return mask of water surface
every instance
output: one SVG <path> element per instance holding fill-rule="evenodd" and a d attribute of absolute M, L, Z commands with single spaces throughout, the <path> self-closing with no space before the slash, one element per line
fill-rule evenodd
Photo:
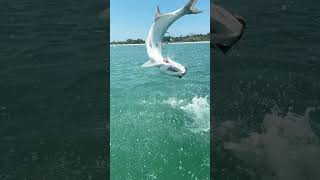
<path fill-rule="evenodd" d="M 210 71 L 209 43 L 199 44 L 173 44 L 164 46 L 164 54 L 189 68 L 187 74 L 181 79 L 160 73 L 158 68 L 144 68 L 140 67 L 147 59 L 145 46 L 138 46 L 127 45 L 111 46 L 111 119 L 110 129 L 111 133 L 111 179 L 173 179 L 177 180 L 194 179 L 209 179 L 209 151 L 209 121 L 210 109 L 209 105 L 210 93 Z"/>
<path fill-rule="evenodd" d="M 301 1 L 272 0 L 268 1 L 254 1 L 247 0 L 240 2 L 219 1 L 224 7 L 240 14 L 247 20 L 247 28 L 242 38 L 228 55 L 223 55 L 219 52 L 212 51 L 213 62 L 214 96 L 214 123 L 215 127 L 212 139 L 215 143 L 211 147 L 214 159 L 213 176 L 217 179 L 252 179 L 257 180 L 262 179 L 299 180 L 320 179 L 320 174 L 318 170 L 320 159 L 319 132 L 320 113 L 319 109 L 320 103 L 320 84 L 319 77 L 320 73 L 319 34 L 320 23 L 319 18 L 318 2 L 309 0 Z"/>

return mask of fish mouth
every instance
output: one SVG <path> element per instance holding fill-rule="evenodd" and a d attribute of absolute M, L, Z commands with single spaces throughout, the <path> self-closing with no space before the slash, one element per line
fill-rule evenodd
<path fill-rule="evenodd" d="M 182 74 L 177 76 L 181 79 L 186 73 L 187 71 L 187 68 L 183 67 L 185 68 L 185 72 Z"/>

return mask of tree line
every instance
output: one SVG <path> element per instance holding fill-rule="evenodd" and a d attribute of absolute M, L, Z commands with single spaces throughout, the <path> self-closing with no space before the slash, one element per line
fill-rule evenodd
<path fill-rule="evenodd" d="M 191 42 L 206 41 L 210 41 L 210 33 L 206 33 L 208 34 L 191 34 L 183 36 L 174 37 L 167 35 L 163 38 L 163 42 L 171 43 L 176 42 Z M 125 41 L 113 41 L 109 43 L 111 44 L 143 44 L 146 42 L 142 39 L 128 39 Z"/>

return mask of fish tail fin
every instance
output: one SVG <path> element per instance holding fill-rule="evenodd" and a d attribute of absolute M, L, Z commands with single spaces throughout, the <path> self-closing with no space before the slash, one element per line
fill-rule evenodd
<path fill-rule="evenodd" d="M 246 22 L 245 18 L 244 18 L 238 14 L 234 13 L 233 12 L 233 16 L 242 24 L 245 29 L 246 27 Z"/>
<path fill-rule="evenodd" d="M 204 12 L 200 10 L 195 7 L 194 6 L 197 1 L 198 0 L 190 0 L 187 5 L 183 8 L 185 9 L 187 14 L 196 14 Z"/>

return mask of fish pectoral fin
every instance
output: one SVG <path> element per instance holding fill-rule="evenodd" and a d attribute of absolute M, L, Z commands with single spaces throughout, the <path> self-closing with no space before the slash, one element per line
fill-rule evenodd
<path fill-rule="evenodd" d="M 142 68 L 146 67 L 150 67 L 162 64 L 162 63 L 155 61 L 149 60 L 140 67 L 144 67 Z"/>

